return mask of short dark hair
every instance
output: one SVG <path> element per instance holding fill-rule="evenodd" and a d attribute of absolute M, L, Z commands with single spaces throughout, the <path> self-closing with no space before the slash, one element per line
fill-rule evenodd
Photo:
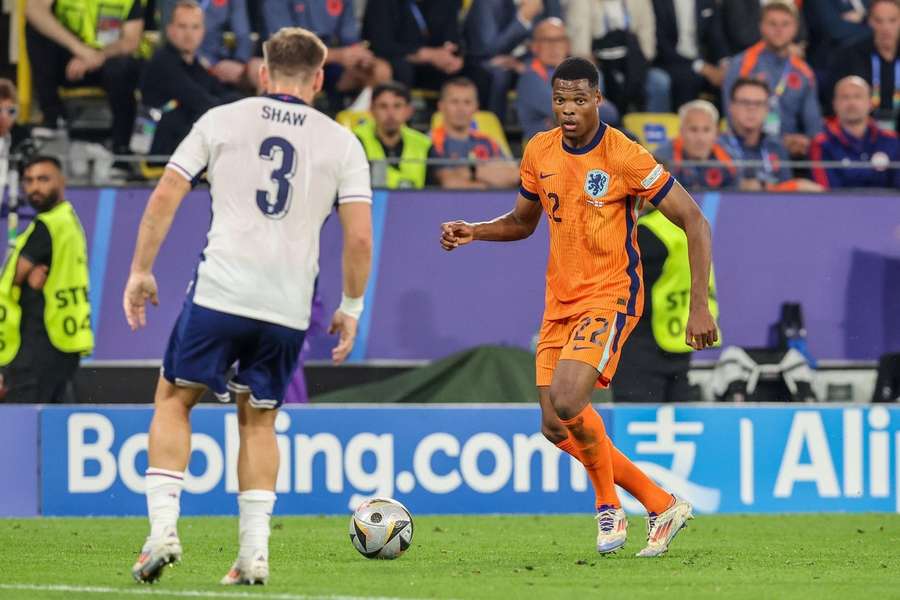
<path fill-rule="evenodd" d="M 597 89 L 599 84 L 599 72 L 593 63 L 586 59 L 579 57 L 570 57 L 566 59 L 556 68 L 551 81 L 551 86 L 554 85 L 556 80 L 575 81 L 583 79 L 587 79 L 589 86 L 593 89 Z"/>
<path fill-rule="evenodd" d="M 440 97 L 443 98 L 448 88 L 455 87 L 463 87 L 472 89 L 477 91 L 477 88 L 473 81 L 466 77 L 458 76 L 459 77 L 454 77 L 446 81 L 442 86 L 440 92 Z"/>
<path fill-rule="evenodd" d="M 178 9 L 182 8 L 186 8 L 194 10 L 198 9 L 202 12 L 204 12 L 201 4 L 196 0 L 177 0 L 172 7 L 169 13 L 168 25 L 174 22 L 175 15 Z"/>
<path fill-rule="evenodd" d="M 731 88 L 729 97 L 732 102 L 735 98 L 737 91 L 742 87 L 750 86 L 757 87 L 765 91 L 767 96 L 771 96 L 771 90 L 769 85 L 766 81 L 748 77 L 738 78 Z"/>
<path fill-rule="evenodd" d="M 867 15 L 871 15 L 874 8 L 879 4 L 890 4 L 900 9 L 900 0 L 871 0 L 867 13 Z"/>
<path fill-rule="evenodd" d="M 10 79 L 0 78 L 0 100 L 11 100 L 13 103 L 17 103 L 17 92 L 15 84 Z"/>
<path fill-rule="evenodd" d="M 27 158 L 22 164 L 20 172 L 24 174 L 29 169 L 36 164 L 49 163 L 55 166 L 56 169 L 62 172 L 62 163 L 57 157 L 50 155 L 43 155 L 39 154 Z"/>
<path fill-rule="evenodd" d="M 405 85 L 397 81 L 391 81 L 376 85 L 373 90 L 371 100 L 373 104 L 379 96 L 385 93 L 391 93 L 404 99 L 407 103 L 411 103 L 412 98 L 409 88 Z"/>

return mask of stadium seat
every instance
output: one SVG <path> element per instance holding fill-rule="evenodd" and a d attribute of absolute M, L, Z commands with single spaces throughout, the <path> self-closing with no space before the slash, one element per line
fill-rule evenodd
<path fill-rule="evenodd" d="M 367 111 L 342 110 L 336 115 L 335 120 L 344 127 L 351 129 L 368 121 L 372 118 L 371 113 Z"/>
<path fill-rule="evenodd" d="M 637 136 L 639 140 L 648 150 L 653 151 L 657 146 L 678 135 L 680 122 L 677 114 L 671 113 L 628 113 L 623 119 L 623 127 Z"/>
<path fill-rule="evenodd" d="M 489 111 L 478 111 L 475 115 L 471 127 L 487 135 L 497 142 L 505 154 L 513 156 L 505 133 L 503 127 L 498 118 L 495 114 Z M 443 121 L 443 115 L 439 112 L 435 112 L 432 116 L 430 128 L 433 129 L 441 125 Z"/>

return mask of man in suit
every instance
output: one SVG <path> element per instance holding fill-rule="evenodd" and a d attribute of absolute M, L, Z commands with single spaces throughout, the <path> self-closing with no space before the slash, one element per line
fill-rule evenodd
<path fill-rule="evenodd" d="M 728 55 L 728 47 L 724 35 L 716 0 L 653 0 L 657 26 L 657 65 L 669 74 L 672 82 L 672 101 L 676 108 L 689 101 L 697 98 L 704 88 L 719 89 L 724 77 L 724 69 L 719 62 Z"/>

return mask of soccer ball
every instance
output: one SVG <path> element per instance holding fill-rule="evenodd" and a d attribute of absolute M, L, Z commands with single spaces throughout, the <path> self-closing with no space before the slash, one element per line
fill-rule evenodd
<path fill-rule="evenodd" d="M 355 549 L 366 558 L 393 559 L 398 557 L 410 547 L 413 535 L 413 522 L 409 511 L 400 503 L 393 499 L 373 498 L 363 502 L 352 515 L 349 528 L 350 539 Z"/>

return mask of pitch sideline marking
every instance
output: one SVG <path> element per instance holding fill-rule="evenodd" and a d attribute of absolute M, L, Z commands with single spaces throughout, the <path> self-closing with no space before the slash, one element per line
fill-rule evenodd
<path fill-rule="evenodd" d="M 37 584 L 14 584 L 0 583 L 0 590 L 86 593 L 149 596 L 170 596 L 196 598 L 224 598 L 228 599 L 259 598 L 265 598 L 269 600 L 409 600 L 392 597 L 372 597 L 337 595 L 310 595 L 283 593 L 263 593 L 192 590 L 180 590 L 134 589 L 93 586 L 81 586 L 58 584 L 41 585 Z"/>

